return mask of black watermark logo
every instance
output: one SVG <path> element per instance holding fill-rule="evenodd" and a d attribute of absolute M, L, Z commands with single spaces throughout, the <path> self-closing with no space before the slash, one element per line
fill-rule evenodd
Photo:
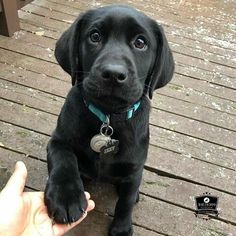
<path fill-rule="evenodd" d="M 195 196 L 196 210 L 196 216 L 201 217 L 206 219 L 210 218 L 207 216 L 211 215 L 218 216 L 219 213 L 217 209 L 218 205 L 218 197 L 214 196 L 207 192 L 206 193 L 202 193 L 204 194 L 196 197 Z"/>

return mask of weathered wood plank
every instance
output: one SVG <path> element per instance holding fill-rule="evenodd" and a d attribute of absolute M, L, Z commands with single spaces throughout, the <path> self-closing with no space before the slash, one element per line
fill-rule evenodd
<path fill-rule="evenodd" d="M 218 207 L 220 214 L 219 219 L 224 220 L 228 222 L 234 223 L 236 219 L 235 216 L 235 209 L 230 209 L 232 205 L 236 198 L 235 196 L 228 195 L 228 194 L 211 189 L 208 187 L 201 186 L 180 180 L 161 176 L 158 175 L 149 171 L 144 170 L 142 183 L 140 189 L 141 196 L 140 201 L 144 200 L 144 196 L 148 196 L 159 200 L 163 202 L 167 202 L 176 206 L 187 209 L 193 213 L 194 213 L 196 209 L 195 204 L 195 196 L 199 196 L 206 192 L 211 192 L 211 195 L 218 196 L 220 203 Z M 96 203 L 97 209 L 104 209 L 107 214 L 112 215 L 114 214 L 114 199 L 117 199 L 116 194 L 112 186 L 97 182 L 92 181 L 86 185 L 87 191 L 93 194 Z M 108 196 L 104 193 L 108 192 L 111 194 Z M 106 198 L 109 197 L 110 196 L 110 200 Z"/>
<path fill-rule="evenodd" d="M 221 189 L 227 192 L 235 194 L 236 190 L 236 180 L 235 171 L 227 169 L 222 167 L 214 166 L 202 162 L 188 157 L 186 156 L 178 155 L 175 153 L 162 149 L 151 146 L 149 148 L 149 157 L 146 164 L 151 167 L 183 178 L 187 179 L 191 181 L 200 183 L 204 185 L 210 186 L 216 189 Z"/>
<path fill-rule="evenodd" d="M 26 5 L 22 10 L 27 12 L 28 13 L 33 13 L 37 15 L 52 19 L 55 19 L 62 22 L 71 24 L 75 20 L 75 16 L 78 16 L 78 10 L 76 15 L 74 11 L 74 14 L 72 15 L 65 11 L 65 13 L 59 12 L 61 11 L 56 11 L 49 7 L 48 8 L 40 6 L 40 4 L 37 5 L 33 3 L 33 4 Z M 64 9 L 67 10 L 67 9 L 68 8 Z M 41 1 L 40 3 L 42 3 Z"/>
<path fill-rule="evenodd" d="M 3 147 L 7 148 L 10 150 L 14 150 L 15 152 L 24 153 L 26 157 L 27 156 L 32 156 L 41 160 L 46 161 L 46 147 L 49 140 L 49 134 L 45 135 L 39 134 L 38 132 L 24 128 L 19 127 L 11 124 L 0 121 L 0 141 Z"/>
<path fill-rule="evenodd" d="M 174 7 L 173 3 L 171 4 L 161 3 L 157 1 L 155 6 L 157 7 L 154 9 L 159 9 L 159 10 L 167 13 L 170 18 L 174 19 L 183 24 L 187 23 L 187 25 L 195 25 L 202 26 L 202 24 L 204 28 L 216 29 L 214 30 L 217 32 L 223 33 L 224 28 L 230 31 L 233 28 L 228 24 L 223 24 L 226 23 L 228 19 L 224 16 L 225 21 L 219 20 L 213 18 L 213 14 L 209 14 L 210 8 L 208 10 L 208 15 L 204 14 L 206 13 L 202 11 L 201 7 L 202 5 L 197 6 L 193 6 L 193 2 L 190 2 L 186 4 L 182 2 L 182 5 L 180 2 L 176 3 L 177 7 Z M 183 9 L 184 11 L 184 21 L 183 18 Z M 187 7 L 187 5 L 191 5 L 191 7 Z M 219 8 L 218 11 L 219 13 Z"/>
<path fill-rule="evenodd" d="M 19 10 L 18 13 L 20 18 L 25 20 L 24 21 L 24 22 L 33 24 L 39 26 L 43 28 L 45 27 L 48 29 L 53 30 L 51 31 L 61 32 L 65 31 L 69 26 L 70 24 L 65 22 L 53 20 L 54 19 L 46 18 L 41 16 L 26 12 L 22 10 Z"/>
<path fill-rule="evenodd" d="M 67 81 L 68 74 L 62 70 L 60 66 L 58 64 L 46 62 L 37 58 L 31 57 L 21 54 L 2 49 L 0 49 L 1 59 L 0 57 L 0 62 L 4 63 L 7 62 L 7 64 L 13 65 L 19 68 L 23 68 L 32 71 L 36 72 L 42 75 L 46 75 L 63 80 Z"/>
<path fill-rule="evenodd" d="M 36 32 L 29 32 L 30 27 L 31 26 L 27 25 L 27 31 L 25 30 L 21 30 L 15 33 L 13 37 L 12 36 L 11 41 L 13 38 L 19 41 L 28 43 L 34 46 L 38 47 L 38 46 L 42 48 L 42 50 L 47 48 L 50 53 L 49 48 L 52 52 L 54 50 L 56 41 L 55 39 L 51 38 L 41 35 L 37 35 Z"/>
<path fill-rule="evenodd" d="M 203 32 L 198 32 L 202 34 L 207 34 L 211 35 L 211 30 L 215 29 L 214 34 L 216 36 L 222 34 L 223 34 L 223 26 L 225 25 L 219 23 L 219 21 L 217 21 L 216 26 L 213 22 L 205 21 L 201 20 L 201 21 L 194 20 L 194 16 L 198 15 L 202 16 L 202 12 L 197 13 L 189 12 L 189 8 L 185 8 L 184 14 L 180 14 L 182 9 L 180 9 L 180 6 L 184 6 L 185 4 L 186 3 L 182 3 L 178 2 L 178 7 L 174 9 L 170 9 L 172 4 L 168 4 L 164 3 L 160 4 L 161 3 L 156 1 L 154 5 L 152 1 L 147 1 L 144 3 L 141 1 L 135 1 L 135 2 L 131 4 L 134 5 L 139 8 L 151 13 L 155 11 L 158 16 L 165 19 L 168 23 L 169 24 L 174 26 L 178 26 L 180 27 L 184 25 L 191 26 L 195 25 L 201 27 L 201 28 Z M 199 9 L 202 5 L 197 6 L 193 6 L 190 2 L 185 5 L 191 5 L 192 9 L 197 10 L 201 10 L 203 9 Z M 105 0 L 107 1 L 102 1 L 103 4 L 110 4 L 110 0 Z M 203 8 L 205 7 L 208 12 L 212 12 L 210 7 L 206 8 L 206 6 L 203 6 Z M 118 1 L 121 3 L 127 3 L 124 1 Z M 226 32 L 228 32 L 228 27 L 224 27 L 226 28 Z M 228 20 L 227 19 L 224 13 L 224 19 Z M 85 3 L 85 0 L 81 2 Z M 229 32 L 230 30 L 232 28 L 229 28 Z M 228 37 L 231 39 L 230 35 Z M 190 17 L 187 16 L 192 16 Z"/>
<path fill-rule="evenodd" d="M 46 93 L 45 93 L 41 91 L 26 87 L 13 83 L 3 80 L 2 81 L 0 77 L 0 91 L 1 97 L 10 101 L 15 102 L 21 105 L 34 108 L 51 114 L 55 114 L 58 115 L 62 106 L 64 102 L 64 99 L 57 96 Z"/>
<path fill-rule="evenodd" d="M 183 24 L 179 22 L 174 20 L 169 20 L 167 17 L 166 19 L 163 13 L 161 17 L 159 14 L 157 19 L 159 23 L 160 23 L 165 27 L 170 29 L 173 35 L 177 37 L 181 36 L 188 39 L 192 39 L 200 42 L 204 44 L 207 44 L 212 47 L 212 46 L 217 45 L 215 46 L 225 49 L 228 53 L 229 51 L 229 56 L 234 50 L 235 52 L 235 41 L 232 37 L 232 30 L 227 33 L 229 34 L 223 34 L 223 30 L 222 32 L 216 32 L 218 31 L 213 29 L 207 28 L 208 27 L 204 28 L 202 26 L 196 25 L 183 25 Z M 150 13 L 149 11 L 145 13 L 155 18 L 155 14 L 154 12 Z M 207 32 L 206 31 L 212 31 L 210 32 L 205 33 Z"/>
<path fill-rule="evenodd" d="M 195 88 L 187 87 L 182 86 L 184 85 L 178 84 L 174 84 L 178 78 L 176 75 L 176 80 L 174 78 L 172 83 L 170 83 L 166 86 L 156 91 L 156 93 L 172 97 L 181 100 L 187 101 L 187 102 L 195 104 L 197 106 L 201 106 L 206 107 L 210 109 L 216 110 L 223 113 L 229 114 L 236 115 L 235 103 L 234 101 L 226 100 L 216 96 L 208 94 L 199 90 L 195 90 Z"/>
<path fill-rule="evenodd" d="M 228 50 L 226 55 L 225 49 L 218 46 L 212 45 L 193 39 L 185 37 L 180 34 L 177 34 L 166 27 L 165 30 L 168 39 L 171 44 L 172 49 L 177 51 L 179 50 L 187 54 L 198 57 L 215 62 L 222 64 L 222 63 L 229 66 L 233 66 L 234 68 L 234 53 L 236 53 L 232 50 Z M 223 61 L 223 58 L 228 59 L 228 61 Z M 191 53 L 188 52 L 190 51 Z"/>
<path fill-rule="evenodd" d="M 143 174 L 143 179 L 142 184 L 140 190 L 142 193 L 147 194 L 151 196 L 180 206 L 185 207 L 192 210 L 196 210 L 195 201 L 194 197 L 201 195 L 204 193 L 209 192 L 213 195 L 219 197 L 219 202 L 218 209 L 220 213 L 219 218 L 227 221 L 236 222 L 235 210 L 236 206 L 233 206 L 235 201 L 236 197 L 225 193 L 220 191 L 214 190 L 208 187 L 195 184 L 184 181 L 177 179 L 160 176 L 152 172 L 145 170 Z"/>
<path fill-rule="evenodd" d="M 178 86 L 176 88 L 177 90 L 182 88 L 187 94 L 187 92 L 191 93 L 191 90 L 193 90 L 204 95 L 204 94 L 213 96 L 216 98 L 221 98 L 226 99 L 233 102 L 232 105 L 236 105 L 236 90 L 234 89 L 225 88 L 224 86 L 218 86 L 207 81 L 203 80 L 201 80 L 182 75 L 177 73 L 175 76 L 175 79 L 171 82 L 176 85 Z"/>
<path fill-rule="evenodd" d="M 174 59 L 179 63 L 181 63 L 190 66 L 196 65 L 196 67 L 197 67 L 204 70 L 215 71 L 221 74 L 231 77 L 235 77 L 235 73 L 234 69 L 223 65 L 224 64 L 219 64 L 217 65 L 209 61 L 200 59 L 177 53 L 174 54 Z"/>
<path fill-rule="evenodd" d="M 0 161 L 0 193 L 5 186 L 7 182 L 11 175 L 11 173 L 7 168 L 2 166 L 3 163 Z"/>
<path fill-rule="evenodd" d="M 184 16 L 189 15 L 193 20 L 193 16 L 197 16 L 200 15 L 204 17 L 209 17 L 209 19 L 215 19 L 215 20 L 223 25 L 222 19 L 227 20 L 235 18 L 234 13 L 232 10 L 233 8 L 233 3 L 229 2 L 227 2 L 227 6 L 225 3 L 224 5 L 220 4 L 217 6 L 216 2 L 209 1 L 211 2 L 209 2 L 205 1 L 206 5 L 201 4 L 197 2 L 192 1 L 191 3 L 187 2 L 179 2 L 178 0 L 172 1 L 173 2 L 167 4 L 165 1 L 161 0 L 162 1 L 157 1 L 155 2 L 155 6 L 152 6 L 153 4 L 152 0 L 147 0 L 145 6 L 142 1 L 140 1 L 132 2 L 133 6 L 139 4 L 144 9 L 152 8 L 156 6 L 162 10 L 166 9 L 167 10 L 172 10 L 168 12 L 172 15 L 177 15 L 175 14 L 179 11 L 180 12 L 184 10 Z M 90 2 L 84 1 L 86 0 L 78 1 L 73 1 L 75 2 L 74 7 L 70 2 L 66 2 L 62 0 L 56 1 L 58 0 L 49 0 L 47 1 L 53 2 L 57 2 L 63 5 L 78 8 L 82 7 L 82 5 L 84 9 L 87 6 L 100 6 L 103 4 L 109 4 L 110 2 L 111 1 Z M 124 1 L 121 1 L 117 0 L 117 3 L 124 3 Z M 209 14 L 209 9 L 211 14 L 210 16 Z M 232 11 L 232 14 L 228 13 Z M 130 5 L 132 3 L 130 2 L 129 2 Z M 226 6 L 227 8 L 224 7 Z"/>
<path fill-rule="evenodd" d="M 71 80 L 68 75 L 68 79 L 64 81 L 53 78 L 48 76 L 44 74 L 36 73 L 22 68 L 16 67 L 13 65 L 11 65 L 0 63 L 0 77 L 5 80 L 11 81 L 18 84 L 26 86 L 30 88 L 39 90 L 40 91 L 44 91 L 51 94 L 56 95 L 60 97 L 64 97 L 68 94 L 67 93 L 71 87 Z"/>
<path fill-rule="evenodd" d="M 192 56 L 192 57 L 203 60 L 205 63 L 210 62 L 211 62 L 213 66 L 215 66 L 219 64 L 222 65 L 227 66 L 225 67 L 235 68 L 235 64 L 234 60 L 233 53 L 231 53 L 225 54 L 225 50 L 221 48 L 214 49 L 212 50 L 210 46 L 210 49 L 208 44 L 208 47 L 203 44 L 198 45 L 196 41 L 194 40 L 183 38 L 182 39 L 180 35 L 176 40 L 176 38 L 169 34 L 170 33 L 166 30 L 168 41 L 173 52 L 176 53 Z M 216 52 L 218 49 L 219 53 Z M 223 54 L 225 55 L 221 55 L 221 53 Z"/>
<path fill-rule="evenodd" d="M 51 134 L 55 126 L 57 118 L 55 115 L 53 115 L 37 110 L 21 105 L 1 99 L 0 100 L 1 104 L 0 109 L 0 120 L 9 122 L 21 126 L 25 126 L 30 129 L 35 130 L 36 130 L 41 133 L 47 134 Z"/>
<path fill-rule="evenodd" d="M 212 83 L 212 84 L 221 85 L 234 89 L 236 89 L 236 86 L 235 77 L 231 77 L 221 74 L 217 71 L 213 70 L 214 71 L 204 70 L 203 70 L 194 65 L 192 66 L 188 66 L 188 69 L 184 64 L 176 62 L 176 72 L 183 75 L 199 79 L 208 81 Z"/>
<path fill-rule="evenodd" d="M 57 31 L 44 28 L 41 27 L 36 24 L 31 24 L 33 23 L 26 22 L 22 19 L 20 19 L 20 28 L 25 31 L 28 32 L 32 33 L 38 36 L 45 37 L 56 40 L 57 39 L 59 38 L 62 33 Z"/>
<path fill-rule="evenodd" d="M 28 171 L 28 177 L 26 183 L 26 185 L 34 189 L 43 190 L 45 189 L 45 185 L 47 180 L 47 167 L 45 161 L 44 163 L 38 160 L 35 160 L 23 154 L 17 153 L 0 147 L 1 159 L 1 165 L 12 171 L 14 168 L 15 163 L 18 161 L 23 161 L 26 163 Z"/>
<path fill-rule="evenodd" d="M 68 233 L 66 236 L 79 236 L 77 235 L 90 236 L 98 235 L 101 236 L 106 236 L 108 231 L 108 227 L 111 222 L 112 218 L 105 213 L 103 213 L 93 210 L 95 211 L 90 212 L 84 221 Z M 134 235 L 141 236 L 159 236 L 163 235 L 138 226 L 134 225 Z"/>
<path fill-rule="evenodd" d="M 234 131 L 226 130 L 222 128 L 209 125 L 202 122 L 187 118 L 173 114 L 171 114 L 165 111 L 161 111 L 156 109 L 152 109 L 150 120 L 150 123 L 168 129 L 178 132 L 182 133 L 204 140 L 226 147 L 230 148 L 235 149 L 236 145 L 236 132 Z"/>
<path fill-rule="evenodd" d="M 150 143 L 157 146 L 165 149 L 170 150 L 186 157 L 200 160 L 204 161 L 208 163 L 215 164 L 227 168 L 235 170 L 236 168 L 236 161 L 235 163 L 236 154 L 235 150 L 230 149 L 225 147 L 218 146 L 217 144 L 210 143 L 203 140 L 198 139 L 191 137 L 172 131 L 164 129 L 160 127 L 150 126 L 150 137 L 151 135 Z"/>
<path fill-rule="evenodd" d="M 64 4 L 62 5 L 58 2 L 52 2 L 45 0 L 36 0 L 31 4 L 40 7 L 42 7 L 46 9 L 48 9 L 54 12 L 65 13 L 63 14 L 71 15 L 77 17 L 80 11 L 80 10 L 77 9 L 71 6 L 68 6 Z M 71 20 L 73 19 L 69 19 L 67 20 Z M 69 15 L 68 17 L 70 17 Z M 44 11 L 43 12 L 44 14 Z M 64 18 L 64 15 L 63 16 Z"/>
<path fill-rule="evenodd" d="M 38 58 L 42 59 L 42 60 L 54 63 L 57 63 L 55 58 L 54 56 L 54 52 L 52 49 L 48 48 L 43 48 L 37 45 L 27 42 L 23 41 L 13 38 L 8 39 L 7 37 L 1 36 L 0 37 L 0 42 L 1 48 L 10 50 L 11 51 L 18 52 L 25 55 L 30 55 L 31 57 Z"/>
<path fill-rule="evenodd" d="M 179 100 L 171 97 L 165 96 L 162 95 L 157 93 L 153 98 L 152 101 L 152 106 L 158 109 L 160 109 L 173 113 L 193 119 L 201 122 L 205 122 L 211 124 L 224 128 L 232 130 L 236 130 L 235 116 L 231 115 L 227 113 L 221 112 L 217 110 L 210 109 L 200 105 L 191 103 L 183 100 Z"/>

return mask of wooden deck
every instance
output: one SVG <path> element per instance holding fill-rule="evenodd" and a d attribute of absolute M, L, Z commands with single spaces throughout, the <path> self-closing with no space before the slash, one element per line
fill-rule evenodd
<path fill-rule="evenodd" d="M 175 77 L 169 85 L 159 90 L 153 99 L 150 126 L 151 135 L 149 155 L 144 174 L 141 190 L 141 201 L 135 207 L 133 219 L 135 235 L 144 236 L 236 236 L 236 88 L 236 2 L 232 0 L 222 1 L 204 0 L 146 0 L 119 1 L 103 0 L 94 1 L 78 0 L 36 0 L 19 11 L 21 30 L 11 38 L 0 36 L 0 164 L 12 170 L 15 160 L 24 160 L 27 165 L 29 172 L 27 187 L 34 190 L 44 190 L 47 177 L 45 148 L 51 133 L 55 126 L 58 113 L 71 86 L 69 77 L 57 64 L 53 55 L 56 40 L 61 34 L 74 20 L 79 13 L 87 9 L 113 3 L 127 3 L 143 11 L 160 22 L 164 27 L 174 53 L 176 64 Z M 107 227 L 112 218 L 116 198 L 114 189 L 110 186 L 101 187 L 97 184 L 87 187 L 96 203 L 96 209 L 69 235 L 92 236 L 106 235 Z M 219 197 L 219 216 L 206 221 L 195 216 L 195 206 L 194 197 L 205 192 L 209 192 Z"/>

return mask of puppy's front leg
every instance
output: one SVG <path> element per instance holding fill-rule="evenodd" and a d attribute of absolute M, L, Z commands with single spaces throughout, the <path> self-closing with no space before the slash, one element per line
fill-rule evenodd
<path fill-rule="evenodd" d="M 133 179 L 126 182 L 123 182 L 118 185 L 118 194 L 119 198 L 117 203 L 116 205 L 114 218 L 109 230 L 109 236 L 129 236 L 133 235 L 132 220 L 132 214 L 133 208 L 138 199 L 140 182 L 141 182 L 141 178 L 142 174 L 140 174 L 134 178 Z"/>
<path fill-rule="evenodd" d="M 87 208 L 87 201 L 84 193 L 84 189 L 82 181 L 80 175 L 77 162 L 77 158 L 70 147 L 70 146 L 60 141 L 56 140 L 52 138 L 48 145 L 47 152 L 47 156 L 49 176 L 45 191 L 45 203 L 47 207 L 49 216 L 54 219 L 55 223 L 71 223 L 79 219 Z"/>

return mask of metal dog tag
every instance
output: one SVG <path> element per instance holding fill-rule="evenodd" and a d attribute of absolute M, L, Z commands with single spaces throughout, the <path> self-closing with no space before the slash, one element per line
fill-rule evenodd
<path fill-rule="evenodd" d="M 111 139 L 111 137 L 113 133 L 113 129 L 109 124 L 109 118 L 107 115 L 107 121 L 104 123 L 102 125 L 100 129 L 100 134 L 95 135 L 91 140 L 90 142 L 90 146 L 92 150 L 98 153 L 100 153 L 100 157 L 108 157 L 112 156 L 118 152 L 119 148 L 119 141 L 114 139 Z"/>
<path fill-rule="evenodd" d="M 106 120 L 108 120 L 107 123 L 103 123 L 100 129 L 100 134 L 95 135 L 91 140 L 90 142 L 90 146 L 93 151 L 100 153 L 100 152 L 102 148 L 107 146 L 107 145 L 111 140 L 111 136 L 113 133 L 113 129 L 109 124 L 109 118 Z"/>
<path fill-rule="evenodd" d="M 92 138 L 90 142 L 90 146 L 92 150 L 99 153 L 100 152 L 102 147 L 106 147 L 107 143 L 112 139 L 108 136 L 106 136 L 102 134 L 98 134 L 96 135 Z"/>
<path fill-rule="evenodd" d="M 100 155 L 101 158 L 105 158 L 114 156 L 117 152 L 118 154 L 119 148 L 119 141 L 114 139 L 111 139 L 107 144 L 107 145 L 101 148 Z"/>

